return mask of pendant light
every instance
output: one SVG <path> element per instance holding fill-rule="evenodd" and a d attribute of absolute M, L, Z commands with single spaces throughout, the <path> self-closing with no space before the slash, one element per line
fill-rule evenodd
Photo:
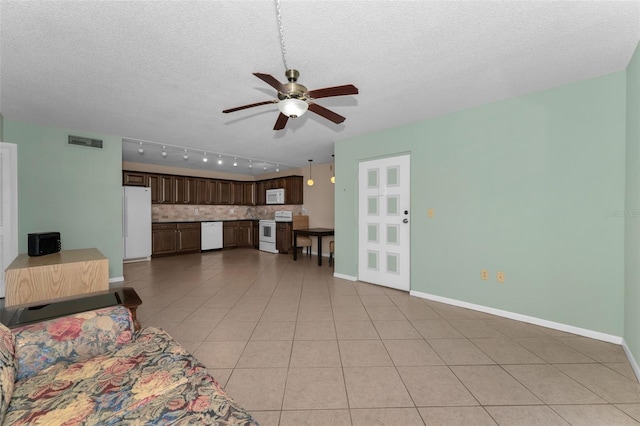
<path fill-rule="evenodd" d="M 335 184 L 335 157 L 332 153 L 332 172 L 333 170 L 332 177 L 330 178 L 330 182 L 333 184 Z"/>
<path fill-rule="evenodd" d="M 308 187 L 309 186 L 313 186 L 314 184 L 314 180 L 312 179 L 311 168 L 311 164 L 313 160 L 311 159 L 309 159 L 309 167 L 310 169 L 309 178 L 307 182 Z"/>

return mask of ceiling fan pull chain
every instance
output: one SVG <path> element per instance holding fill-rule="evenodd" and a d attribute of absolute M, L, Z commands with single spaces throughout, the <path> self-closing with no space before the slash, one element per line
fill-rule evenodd
<path fill-rule="evenodd" d="M 275 0 L 277 13 L 278 23 L 279 27 L 279 31 L 281 46 L 282 56 L 283 62 L 285 69 L 285 71 L 289 69 L 287 63 L 286 50 L 284 40 L 283 26 L 282 24 L 281 13 L 280 2 L 279 0 Z"/>

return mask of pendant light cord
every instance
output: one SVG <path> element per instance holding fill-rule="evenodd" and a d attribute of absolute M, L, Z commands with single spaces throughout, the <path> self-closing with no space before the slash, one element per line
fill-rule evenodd
<path fill-rule="evenodd" d="M 279 32 L 281 46 L 282 58 L 284 66 L 286 72 L 289 68 L 287 62 L 286 47 L 285 49 L 284 35 L 281 15 L 280 0 L 275 0 L 277 15 L 278 20 Z"/>

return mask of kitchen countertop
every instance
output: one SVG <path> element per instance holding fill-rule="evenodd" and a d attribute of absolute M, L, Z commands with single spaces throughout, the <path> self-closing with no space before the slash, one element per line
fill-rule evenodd
<path fill-rule="evenodd" d="M 214 222 L 225 222 L 248 221 L 258 221 L 261 219 L 206 219 L 202 220 L 182 221 L 169 220 L 165 221 L 155 221 L 151 223 L 153 224 L 177 223 L 191 223 Z"/>

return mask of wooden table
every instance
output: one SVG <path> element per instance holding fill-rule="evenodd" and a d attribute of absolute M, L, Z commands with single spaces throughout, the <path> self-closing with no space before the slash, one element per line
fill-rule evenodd
<path fill-rule="evenodd" d="M 46 301 L 48 303 L 37 305 L 22 305 L 0 308 L 0 322 L 10 328 L 43 321 L 69 315 L 112 306 L 121 305 L 130 310 L 134 324 L 135 330 L 139 330 L 141 326 L 137 318 L 137 307 L 143 303 L 133 288 L 127 287 L 121 287 L 114 289 L 86 294 L 79 297 L 55 299 Z"/>
<path fill-rule="evenodd" d="M 318 241 L 318 265 L 321 266 L 322 264 L 322 237 L 327 236 L 334 236 L 334 229 L 330 228 L 309 228 L 305 229 L 300 229 L 294 230 L 294 251 L 293 249 L 294 257 L 294 261 L 297 261 L 297 235 L 308 236 L 316 236 Z"/>
<path fill-rule="evenodd" d="M 100 251 L 94 248 L 89 249 L 67 250 L 52 254 L 41 256 L 29 256 L 25 254 L 21 254 L 10 264 L 5 273 L 6 292 L 5 307 L 17 305 L 41 302 L 41 301 L 102 291 L 109 290 L 108 260 Z"/>

